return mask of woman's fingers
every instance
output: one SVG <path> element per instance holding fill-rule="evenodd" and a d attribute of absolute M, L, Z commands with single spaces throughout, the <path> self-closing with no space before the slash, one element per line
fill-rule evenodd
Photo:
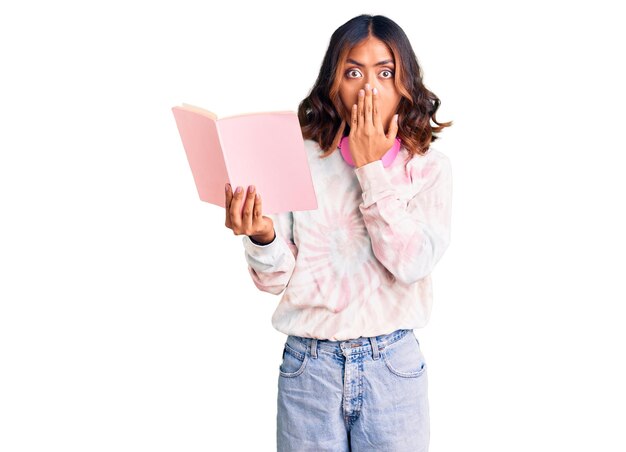
<path fill-rule="evenodd" d="M 232 199 L 228 213 L 230 220 L 231 228 L 235 234 L 240 230 L 241 226 L 241 208 L 243 192 L 242 187 L 237 187 L 232 197 Z"/>
<path fill-rule="evenodd" d="M 260 223 L 259 223 L 263 216 L 262 213 L 262 202 L 260 196 L 257 191 L 254 197 L 253 220 L 252 218 L 253 228 L 255 229 L 259 229 Z"/>
<path fill-rule="evenodd" d="M 373 118 L 373 125 L 376 130 L 384 133 L 383 123 L 382 120 L 382 115 L 380 111 L 379 104 L 378 92 L 375 87 L 372 91 Z"/>
<path fill-rule="evenodd" d="M 242 214 L 242 232 L 249 235 L 256 234 L 252 229 L 252 217 L 254 205 L 255 196 L 256 194 L 254 185 L 250 185 L 247 191 L 247 195 L 244 202 Z"/>
<path fill-rule="evenodd" d="M 360 128 L 359 129 L 363 127 L 365 123 L 364 112 L 364 99 L 365 95 L 364 90 L 359 90 L 358 96 L 357 109 L 357 128 Z"/>
<path fill-rule="evenodd" d="M 375 118 L 373 92 L 369 84 L 366 84 L 365 89 L 359 90 L 357 108 L 357 127 L 368 134 L 373 134 L 376 127 L 376 122 Z"/>
<path fill-rule="evenodd" d="M 373 108 L 372 97 L 372 90 L 369 84 L 366 84 L 365 93 L 365 100 L 364 104 L 365 106 L 365 110 L 364 119 L 366 127 L 373 127 L 374 123 L 373 122 L 372 112 Z"/>
<path fill-rule="evenodd" d="M 230 209 L 233 197 L 231 186 L 228 182 L 225 187 L 225 226 L 232 229 L 232 226 L 230 214 Z"/>
<path fill-rule="evenodd" d="M 231 194 L 229 188 L 226 189 L 226 204 L 227 208 L 226 213 L 226 226 L 233 230 L 234 234 L 239 235 L 244 234 L 249 235 L 253 235 L 257 234 L 261 228 L 262 217 L 262 206 L 260 196 L 257 200 L 257 194 L 254 186 L 250 185 L 244 192 L 243 187 L 238 187 L 234 194 Z"/>
<path fill-rule="evenodd" d="M 396 138 L 399 127 L 398 124 L 399 119 L 399 115 L 395 114 L 392 118 L 386 136 L 388 140 L 393 140 Z"/>

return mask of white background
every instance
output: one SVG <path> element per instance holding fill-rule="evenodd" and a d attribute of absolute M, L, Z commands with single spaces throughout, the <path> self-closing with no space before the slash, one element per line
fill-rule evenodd
<path fill-rule="evenodd" d="M 199 201 L 170 108 L 183 102 L 204 106 L 221 116 L 254 111 L 295 110 L 314 82 L 333 30 L 360 13 L 383 14 L 395 20 L 407 33 L 424 72 L 425 84 L 443 101 L 436 118 L 455 122 L 434 146 L 452 159 L 454 180 L 452 244 L 433 274 L 435 306 L 428 326 L 416 331 L 429 366 L 432 451 L 623 451 L 626 397 L 624 287 L 624 115 L 623 20 L 611 2 L 405 2 L 382 7 L 383 2 L 232 2 L 211 8 L 209 2 L 53 2 L 4 3 L 0 10 L 0 445 L 2 451 L 171 451 L 274 450 L 278 369 L 285 337 L 269 323 L 279 297 L 258 291 L 248 275 L 241 239 L 224 227 L 224 209 Z"/>

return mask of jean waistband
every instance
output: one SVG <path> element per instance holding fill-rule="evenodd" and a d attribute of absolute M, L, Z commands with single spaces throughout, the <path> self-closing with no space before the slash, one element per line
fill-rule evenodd
<path fill-rule="evenodd" d="M 371 337 L 361 337 L 354 339 L 339 341 L 326 340 L 289 335 L 287 339 L 287 343 L 299 349 L 309 350 L 313 358 L 317 357 L 317 352 L 320 348 L 330 353 L 343 354 L 349 353 L 352 354 L 371 351 L 376 358 L 378 356 L 378 352 L 387 346 L 401 339 L 408 333 L 413 331 L 409 329 L 399 329 L 390 333 Z"/>

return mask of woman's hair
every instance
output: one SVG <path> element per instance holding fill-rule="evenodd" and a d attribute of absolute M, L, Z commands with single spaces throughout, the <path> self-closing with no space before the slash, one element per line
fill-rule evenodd
<path fill-rule="evenodd" d="M 378 38 L 388 46 L 394 57 L 396 66 L 394 82 L 401 96 L 398 108 L 399 118 L 397 135 L 402 141 L 409 154 L 407 162 L 416 154 L 424 154 L 428 151 L 430 144 L 438 138 L 434 133 L 452 125 L 452 121 L 444 123 L 438 123 L 435 116 L 440 104 L 439 98 L 425 87 L 422 80 L 422 72 L 409 40 L 400 26 L 385 16 L 364 14 L 353 18 L 338 28 L 332 35 L 316 81 L 309 94 L 299 105 L 298 116 L 304 138 L 315 140 L 323 151 L 322 158 L 329 157 L 335 150 L 340 138 L 338 134 L 343 119 L 339 113 L 343 108 L 339 93 L 339 88 L 343 78 L 345 61 L 350 50 L 368 37 Z M 350 125 L 346 123 L 343 135 L 348 135 Z M 433 127 L 430 123 L 431 118 L 437 126 Z"/>

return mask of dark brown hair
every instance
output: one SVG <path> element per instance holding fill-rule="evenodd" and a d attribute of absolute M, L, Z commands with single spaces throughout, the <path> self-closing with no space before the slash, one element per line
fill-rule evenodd
<path fill-rule="evenodd" d="M 368 37 L 378 38 L 388 46 L 393 55 L 396 67 L 394 81 L 401 98 L 398 108 L 399 119 L 397 135 L 402 141 L 409 154 L 407 162 L 416 154 L 426 154 L 432 142 L 439 138 L 434 134 L 452 125 L 452 121 L 444 123 L 438 123 L 435 116 L 440 104 L 439 98 L 425 87 L 422 80 L 422 72 L 409 40 L 400 26 L 385 16 L 364 14 L 353 18 L 338 28 L 332 35 L 316 81 L 308 96 L 299 103 L 298 116 L 304 138 L 316 141 L 324 152 L 320 157 L 325 158 L 334 152 L 341 137 L 338 133 L 343 120 L 339 112 L 343 108 L 339 93 L 339 87 L 343 79 L 344 63 L 350 50 Z M 348 136 L 350 127 L 346 122 L 342 136 Z M 430 126 L 430 119 L 438 126 Z"/>

